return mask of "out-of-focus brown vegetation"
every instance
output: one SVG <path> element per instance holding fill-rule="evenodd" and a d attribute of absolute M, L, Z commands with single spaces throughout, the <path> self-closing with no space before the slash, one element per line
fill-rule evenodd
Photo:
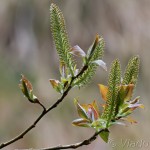
<path fill-rule="evenodd" d="M 58 59 L 52 39 L 50 29 L 49 6 L 52 1 L 46 0 L 1 0 L 0 3 L 0 121 L 0 143 L 9 140 L 27 128 L 35 119 L 40 114 L 41 108 L 28 102 L 21 93 L 18 87 L 21 73 L 25 74 L 32 82 L 36 94 L 47 107 L 55 101 L 59 95 L 52 89 L 48 81 L 49 78 L 59 78 L 58 63 Z M 136 55 L 140 55 L 141 61 L 139 80 L 135 94 L 141 96 L 141 102 L 145 105 L 145 109 L 136 111 L 133 116 L 139 123 L 128 127 L 116 126 L 111 129 L 111 135 L 109 144 L 106 144 L 99 138 L 89 146 L 80 148 L 82 150 L 97 150 L 101 149 L 103 150 L 112 149 L 113 146 L 120 150 L 122 149 L 121 143 L 121 139 L 135 142 L 142 140 L 149 143 L 149 147 L 143 147 L 136 146 L 132 149 L 150 149 L 150 111 L 149 107 L 150 87 L 150 38 L 150 1 L 146 0 L 93 0 L 53 0 L 62 10 L 66 21 L 68 32 L 72 46 L 77 44 L 86 51 L 92 42 L 97 32 L 104 37 L 106 44 L 104 59 L 109 68 L 111 61 L 116 58 L 120 59 L 123 69 L 131 56 Z M 72 127 L 71 122 L 77 115 L 73 102 L 74 97 L 78 98 L 80 103 L 91 102 L 95 99 L 102 103 L 97 84 L 99 83 L 106 84 L 107 77 L 108 73 L 99 69 L 90 85 L 80 90 L 74 88 L 67 97 L 63 104 L 59 106 L 42 119 L 38 126 L 21 140 L 4 149 L 25 148 L 36 148 L 52 146 L 60 144 L 67 144 L 80 141 L 92 135 L 93 131 L 85 128 Z M 124 149 L 131 149 L 126 145 Z"/>

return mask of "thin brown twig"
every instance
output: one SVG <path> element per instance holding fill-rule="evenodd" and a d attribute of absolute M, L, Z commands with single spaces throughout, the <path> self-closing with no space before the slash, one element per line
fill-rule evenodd
<path fill-rule="evenodd" d="M 45 114 L 45 111 L 43 111 L 40 115 L 31 126 L 30 126 L 24 131 L 20 134 L 14 138 L 7 142 L 3 143 L 0 145 L 0 149 L 1 149 L 19 140 L 23 138 L 24 136 L 25 135 L 36 126 L 36 125 Z"/>
<path fill-rule="evenodd" d="M 72 79 L 67 89 L 66 90 L 58 100 L 47 109 L 46 109 L 44 105 L 39 102 L 38 104 L 43 108 L 43 111 L 42 112 L 37 118 L 32 125 L 30 125 L 27 129 L 17 136 L 9 141 L 8 141 L 4 143 L 0 144 L 0 149 L 1 149 L 11 144 L 16 142 L 17 141 L 21 139 L 30 131 L 34 128 L 35 128 L 35 127 L 40 120 L 49 112 L 53 109 L 57 107 L 64 99 L 67 95 L 70 90 L 71 90 L 73 81 L 81 75 L 82 75 L 87 68 L 87 66 L 83 66 L 83 67 L 79 73 L 79 74 L 74 77 L 72 77 Z"/>
<path fill-rule="evenodd" d="M 53 147 L 47 148 L 43 148 L 39 150 L 53 150 L 68 149 L 75 149 L 82 146 L 91 144 L 91 141 L 92 143 L 95 139 L 96 141 L 96 139 L 99 134 L 100 133 L 106 129 L 102 129 L 98 132 L 95 132 L 91 137 L 81 142 L 73 144 L 65 145 L 61 145 Z"/>
<path fill-rule="evenodd" d="M 43 109 L 43 111 L 46 111 L 46 107 L 38 100 L 37 104 L 39 104 Z"/>

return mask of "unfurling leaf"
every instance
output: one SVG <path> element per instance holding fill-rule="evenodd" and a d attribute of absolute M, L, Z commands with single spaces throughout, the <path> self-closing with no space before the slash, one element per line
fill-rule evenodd
<path fill-rule="evenodd" d="M 124 120 L 132 124 L 135 123 L 136 123 L 138 122 L 131 117 L 129 116 L 125 118 L 122 118 L 122 120 Z"/>
<path fill-rule="evenodd" d="M 86 127 L 89 127 L 91 122 L 87 119 L 80 118 L 75 120 L 71 123 L 75 126 Z"/>
<path fill-rule="evenodd" d="M 60 82 L 59 80 L 51 79 L 49 80 L 53 88 L 58 92 L 62 94 L 63 92 L 63 86 Z"/>
<path fill-rule="evenodd" d="M 101 84 L 99 84 L 99 88 L 101 95 L 103 99 L 103 100 L 107 101 L 107 99 L 108 87 Z"/>
<path fill-rule="evenodd" d="M 85 119 L 89 119 L 86 111 L 78 102 L 75 98 L 74 102 L 77 108 L 78 113 L 80 117 Z"/>
<path fill-rule="evenodd" d="M 105 62 L 101 60 L 96 60 L 92 62 L 98 65 L 103 69 L 106 71 L 107 71 L 107 67 Z"/>
<path fill-rule="evenodd" d="M 79 69 L 76 69 L 76 65 L 74 68 L 74 75 L 77 76 L 79 72 Z"/>
<path fill-rule="evenodd" d="M 134 84 L 130 84 L 126 85 L 121 85 L 120 92 L 119 90 L 119 95 L 120 99 L 122 99 L 124 101 L 129 101 L 132 97 L 134 86 Z"/>
<path fill-rule="evenodd" d="M 50 82 L 53 87 L 53 88 L 57 88 L 60 83 L 59 80 L 51 79 L 49 80 Z"/>
<path fill-rule="evenodd" d="M 136 97 L 134 100 L 126 102 L 126 100 L 121 106 L 120 104 L 118 115 L 117 113 L 117 117 L 118 117 L 125 120 L 124 118 L 125 118 L 135 110 L 135 109 L 141 107 L 139 108 L 144 108 L 144 105 L 143 104 L 139 104 L 139 97 Z"/>
<path fill-rule="evenodd" d="M 102 119 L 100 115 L 99 118 L 95 121 L 92 122 L 91 127 L 95 128 L 98 132 L 99 129 L 105 129 L 106 128 L 106 124 L 107 124 L 106 120 Z"/>
<path fill-rule="evenodd" d="M 62 78 L 65 78 L 66 76 L 66 65 L 64 63 L 60 62 L 59 70 Z"/>
<path fill-rule="evenodd" d="M 128 108 L 132 108 L 133 110 L 139 107 L 142 108 L 144 108 L 144 105 L 142 104 L 135 103 L 137 104 L 129 104 Z"/>
<path fill-rule="evenodd" d="M 109 138 L 109 130 L 107 129 L 103 130 L 101 130 L 103 131 L 99 133 L 101 134 L 99 134 L 102 139 L 107 143 Z"/>
<path fill-rule="evenodd" d="M 100 115 L 98 105 L 97 107 L 96 101 L 92 101 L 94 102 L 90 104 L 79 104 L 77 100 L 75 98 L 74 104 L 75 103 L 76 108 L 77 106 L 78 115 L 82 118 L 77 119 L 73 121 L 73 125 L 85 127 L 92 127 L 93 123 L 94 122 L 99 119 Z M 95 127 L 94 125 L 93 127 Z"/>
<path fill-rule="evenodd" d="M 28 99 L 29 101 L 33 103 L 37 103 L 38 101 L 37 97 L 33 94 L 33 88 L 31 82 L 23 75 L 21 75 L 21 84 L 19 84 L 19 86 L 23 93 Z"/>
<path fill-rule="evenodd" d="M 103 38 L 101 37 L 97 34 L 95 40 L 93 44 L 88 51 L 87 56 L 88 61 L 91 62 L 101 59 L 103 55 L 104 49 L 104 44 L 105 46 Z"/>
<path fill-rule="evenodd" d="M 140 96 L 139 96 L 134 99 L 135 100 L 130 101 L 130 104 L 134 104 L 138 102 L 139 102 Z"/>
<path fill-rule="evenodd" d="M 92 104 L 91 105 L 95 110 L 97 112 L 98 116 L 100 115 L 99 110 L 99 108 L 95 100 L 94 100 Z"/>
<path fill-rule="evenodd" d="M 25 76 L 21 75 L 22 79 L 21 80 L 21 84 L 19 84 L 19 86 L 23 93 L 28 99 L 29 95 L 28 89 L 26 83 L 24 79 L 24 77 Z"/>
<path fill-rule="evenodd" d="M 98 119 L 99 115 L 99 114 L 94 107 L 90 104 L 89 103 L 87 113 L 88 117 L 92 122 Z"/>
<path fill-rule="evenodd" d="M 31 92 L 33 89 L 31 82 L 23 75 L 21 75 L 21 79 L 23 83 L 24 82 L 28 90 L 29 89 Z"/>
<path fill-rule="evenodd" d="M 77 56 L 81 57 L 85 57 L 86 55 L 84 51 L 77 45 L 71 48 L 71 52 L 70 53 Z"/>
<path fill-rule="evenodd" d="M 117 121 L 113 121 L 115 122 L 111 122 L 111 125 L 118 125 L 127 126 L 125 123 Z"/>

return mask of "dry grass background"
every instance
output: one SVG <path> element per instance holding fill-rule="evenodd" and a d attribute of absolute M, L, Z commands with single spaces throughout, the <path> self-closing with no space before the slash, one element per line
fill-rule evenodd
<path fill-rule="evenodd" d="M 104 37 L 106 44 L 104 59 L 109 68 L 112 60 L 116 58 L 120 59 L 122 66 L 123 70 L 129 58 L 134 55 L 140 55 L 141 61 L 139 80 L 135 94 L 141 96 L 141 101 L 145 106 L 145 110 L 138 110 L 132 115 L 139 123 L 128 127 L 116 126 L 111 129 L 110 143 L 106 144 L 99 138 L 88 147 L 78 148 L 81 150 L 108 150 L 113 148 L 117 150 L 126 149 L 128 150 L 133 149 L 137 150 L 139 149 L 146 150 L 150 149 L 150 132 L 149 128 L 150 124 L 150 103 L 149 99 L 150 95 L 150 57 L 150 0 L 102 0 L 52 0 L 54 1 L 46 0 L 1 0 L 0 3 L 0 143 L 9 140 L 27 128 L 35 119 L 39 115 L 41 108 L 29 103 L 22 95 L 18 87 L 21 73 L 25 74 L 33 83 L 35 92 L 47 107 L 55 101 L 59 96 L 51 87 L 48 81 L 49 78 L 59 78 L 58 65 L 58 59 L 52 39 L 50 29 L 49 7 L 51 2 L 58 4 L 62 11 L 65 17 L 71 44 L 74 45 L 78 44 L 82 49 L 87 50 L 94 38 L 97 32 Z M 62 144 L 67 144 L 80 141 L 92 135 L 93 130 L 71 126 L 71 121 L 77 117 L 77 114 L 73 104 L 73 98 L 76 97 L 82 102 L 90 102 L 94 99 L 102 103 L 97 84 L 100 83 L 107 84 L 107 73 L 99 69 L 92 82 L 86 87 L 80 90 L 74 88 L 67 97 L 63 104 L 43 118 L 36 128 L 33 130 L 21 140 L 3 149 L 9 150 L 17 148 L 34 148 L 47 147 Z M 140 147 L 136 145 L 132 148 L 130 145 L 122 148 L 121 139 L 133 142 L 137 142 L 141 140 L 145 141 L 149 145 Z"/>

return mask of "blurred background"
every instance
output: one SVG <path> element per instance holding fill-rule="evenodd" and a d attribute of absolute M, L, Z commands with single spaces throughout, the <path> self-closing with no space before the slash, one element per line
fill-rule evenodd
<path fill-rule="evenodd" d="M 49 11 L 50 3 L 53 2 L 57 4 L 63 12 L 66 22 L 68 32 L 72 46 L 78 45 L 86 51 L 93 41 L 97 32 L 104 37 L 106 43 L 104 59 L 109 69 L 111 62 L 116 58 L 120 58 L 123 71 L 129 59 L 134 55 L 139 55 L 141 60 L 139 79 L 135 96 L 141 95 L 141 101 L 145 106 L 144 110 L 139 109 L 134 112 L 133 118 L 139 122 L 132 125 L 128 124 L 128 127 L 116 126 L 110 129 L 111 131 L 109 144 L 106 144 L 99 138 L 90 145 L 79 148 L 81 150 L 122 150 L 139 149 L 146 150 L 150 149 L 150 108 L 149 110 L 150 103 L 149 99 L 150 95 L 150 68 L 150 4 L 149 0 L 90 0 L 42 0 L 0 0 L 0 143 L 7 141 L 11 139 L 26 129 L 36 118 L 42 111 L 39 106 L 29 103 L 23 96 L 18 86 L 21 73 L 25 74 L 32 83 L 34 88 L 34 92 L 46 107 L 48 107 L 57 100 L 59 96 L 52 88 L 49 83 L 48 79 L 52 78 L 59 79 L 58 58 L 52 39 L 50 28 L 50 22 Z M 7 150 L 15 149 L 36 148 L 48 147 L 63 144 L 75 143 L 83 140 L 91 136 L 95 132 L 91 129 L 75 127 L 71 125 L 71 122 L 78 117 L 76 110 L 73 103 L 73 97 L 77 98 L 82 103 L 90 103 L 95 99 L 100 103 L 102 103 L 97 83 L 107 84 L 108 73 L 99 68 L 91 83 L 84 88 L 78 89 L 73 89 L 65 99 L 65 101 L 41 120 L 35 128 L 19 141 L 5 148 Z"/>

